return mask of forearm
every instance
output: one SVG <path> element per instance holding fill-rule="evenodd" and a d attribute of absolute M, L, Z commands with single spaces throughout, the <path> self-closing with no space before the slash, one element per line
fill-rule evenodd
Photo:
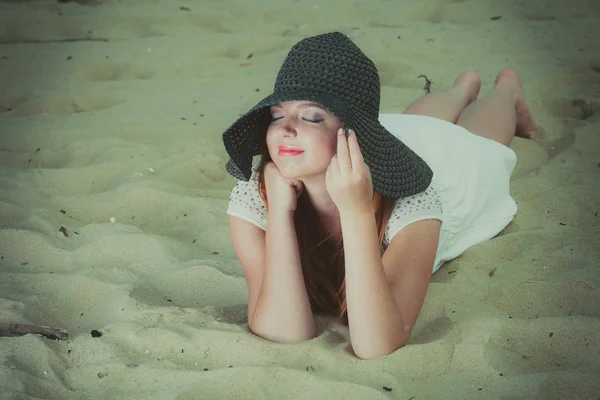
<path fill-rule="evenodd" d="M 266 233 L 265 266 L 260 293 L 254 310 L 250 329 L 257 335 L 276 342 L 295 342 L 309 339 L 315 336 L 316 330 L 314 318 L 311 309 L 301 267 L 298 242 L 295 230 L 293 215 L 284 213 L 269 212 Z"/>
<path fill-rule="evenodd" d="M 390 289 L 383 267 L 374 215 L 370 213 L 364 214 L 341 215 L 341 223 L 343 234 L 345 260 L 346 294 L 350 335 L 353 348 L 357 356 L 361 358 L 374 358 L 388 354 L 401 347 L 406 339 L 403 318 Z"/>

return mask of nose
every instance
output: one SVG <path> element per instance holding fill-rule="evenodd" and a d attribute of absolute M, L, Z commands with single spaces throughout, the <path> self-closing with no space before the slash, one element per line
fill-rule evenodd
<path fill-rule="evenodd" d="M 280 133 L 286 136 L 293 136 L 297 135 L 297 132 L 296 125 L 293 119 L 291 118 L 284 117 L 279 125 L 280 129 Z"/>

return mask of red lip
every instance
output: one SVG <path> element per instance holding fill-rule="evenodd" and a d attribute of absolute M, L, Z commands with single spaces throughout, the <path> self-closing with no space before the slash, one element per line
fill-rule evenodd
<path fill-rule="evenodd" d="M 302 154 L 304 152 L 302 151 L 288 151 L 280 150 L 278 154 L 281 156 L 296 155 Z"/>
<path fill-rule="evenodd" d="M 280 146 L 279 147 L 279 155 L 297 155 L 302 153 L 305 151 L 295 148 L 288 146 L 282 145 Z"/>

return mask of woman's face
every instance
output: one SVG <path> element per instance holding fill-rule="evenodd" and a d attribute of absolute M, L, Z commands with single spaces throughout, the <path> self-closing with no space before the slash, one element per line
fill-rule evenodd
<path fill-rule="evenodd" d="M 270 156 L 284 177 L 300 179 L 325 173 L 333 157 L 336 153 L 337 143 L 337 130 L 343 127 L 339 120 L 322 106 L 316 103 L 308 101 L 290 101 L 271 106 L 271 114 L 272 120 L 267 130 L 266 141 Z"/>

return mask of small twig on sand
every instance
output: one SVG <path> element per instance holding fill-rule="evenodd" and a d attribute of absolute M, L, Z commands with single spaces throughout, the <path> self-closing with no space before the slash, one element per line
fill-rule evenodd
<path fill-rule="evenodd" d="M 0 337 L 5 337 L 22 336 L 28 334 L 38 334 L 54 340 L 68 340 L 68 335 L 66 331 L 62 329 L 58 328 L 54 328 L 43 326 L 30 325 L 22 324 L 9 324 L 5 325 L 0 325 Z"/>
<path fill-rule="evenodd" d="M 37 44 L 54 43 L 77 42 L 85 41 L 96 42 L 109 42 L 109 40 L 104 38 L 98 38 L 91 37 L 87 38 L 74 38 L 41 40 L 35 39 L 22 39 L 4 40 L 0 40 L 0 45 L 21 44 Z"/>
<path fill-rule="evenodd" d="M 424 89 L 425 93 L 429 94 L 430 93 L 430 89 L 432 81 L 431 81 L 427 78 L 428 77 L 424 75 L 420 75 L 416 78 L 425 78 L 426 83 L 425 84 Z"/>

